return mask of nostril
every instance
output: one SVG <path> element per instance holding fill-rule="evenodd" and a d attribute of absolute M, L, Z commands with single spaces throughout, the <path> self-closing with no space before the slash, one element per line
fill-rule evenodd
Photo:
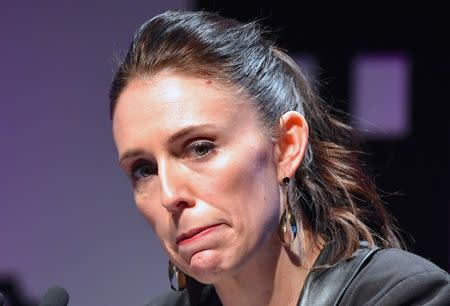
<path fill-rule="evenodd" d="M 172 213 L 177 213 L 185 209 L 194 205 L 194 201 L 184 192 L 180 191 L 176 193 L 164 193 L 162 194 L 161 203 L 164 208 L 168 211 Z"/>
<path fill-rule="evenodd" d="M 179 208 L 183 208 L 187 207 L 188 204 L 184 201 L 183 201 L 177 204 L 178 209 Z"/>
<path fill-rule="evenodd" d="M 179 201 L 175 201 L 170 204 L 163 205 L 167 210 L 173 214 L 178 213 L 184 210 L 185 209 L 193 206 L 194 205 L 185 200 L 181 200 Z"/>

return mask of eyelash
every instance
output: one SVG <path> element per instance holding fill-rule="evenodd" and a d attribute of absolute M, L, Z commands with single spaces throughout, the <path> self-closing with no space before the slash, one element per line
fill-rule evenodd
<path fill-rule="evenodd" d="M 214 150 L 215 150 L 216 146 L 212 141 L 204 140 L 195 141 L 188 145 L 185 151 L 182 155 L 182 157 L 189 158 L 196 160 L 204 160 L 210 157 Z M 147 162 L 143 160 L 138 160 L 132 167 L 129 175 L 132 181 L 139 181 L 144 180 L 149 177 L 157 173 L 157 167 L 151 163 Z M 199 153 L 194 151 L 200 148 L 207 149 L 207 152 L 203 154 L 197 154 Z M 149 171 L 146 175 L 136 174 L 139 172 L 149 167 Z"/>
<path fill-rule="evenodd" d="M 198 160 L 207 158 L 213 152 L 216 147 L 216 146 L 212 141 L 204 140 L 193 141 L 187 148 L 187 151 L 190 153 L 194 152 L 195 156 L 193 158 Z M 200 156 L 197 151 L 197 153 L 196 154 L 195 150 L 201 148 L 209 150 L 204 154 Z M 188 154 L 185 155 L 188 156 Z"/>
<path fill-rule="evenodd" d="M 137 161 L 132 167 L 129 175 L 132 181 L 139 181 L 144 179 L 156 173 L 157 171 L 156 167 L 147 162 L 143 161 Z M 149 168 L 149 174 L 145 176 L 139 177 L 140 176 L 136 174 L 144 169 L 145 168 Z"/>

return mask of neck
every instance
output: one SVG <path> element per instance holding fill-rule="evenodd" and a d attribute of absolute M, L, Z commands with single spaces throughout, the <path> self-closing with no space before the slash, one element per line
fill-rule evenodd
<path fill-rule="evenodd" d="M 285 306 L 297 305 L 300 294 L 307 276 L 320 252 L 320 247 L 311 245 L 306 237 L 302 237 L 297 237 L 292 246 L 283 246 L 277 237 L 273 237 L 267 243 L 265 250 L 260 252 L 237 273 L 231 277 L 221 281 L 214 286 L 224 306 L 259 305 L 271 306 L 278 305 L 287 305 Z M 300 245 L 299 241 L 303 241 L 305 245 Z"/>

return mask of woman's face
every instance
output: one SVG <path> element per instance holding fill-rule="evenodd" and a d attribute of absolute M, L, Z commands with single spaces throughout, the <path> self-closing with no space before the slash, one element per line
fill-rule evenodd
<path fill-rule="evenodd" d="M 205 283 L 214 283 L 223 277 L 235 274 L 251 260 L 272 246 L 276 238 L 276 230 L 281 210 L 276 146 L 263 135 L 263 131 L 252 105 L 232 89 L 206 79 L 166 72 L 162 72 L 148 80 L 134 80 L 125 89 L 119 98 L 113 120 L 113 132 L 119 155 L 121 168 L 130 176 L 133 183 L 135 202 L 157 235 L 173 263 L 186 273 Z"/>

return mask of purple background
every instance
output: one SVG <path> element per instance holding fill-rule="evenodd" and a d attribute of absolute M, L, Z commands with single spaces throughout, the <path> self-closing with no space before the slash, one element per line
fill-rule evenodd
<path fill-rule="evenodd" d="M 410 65 L 407 54 L 367 54 L 354 56 L 351 66 L 351 99 L 352 103 L 350 112 L 354 115 L 354 126 L 368 139 L 391 139 L 406 138 L 410 133 L 410 102 L 409 98 L 410 92 Z"/>
<path fill-rule="evenodd" d="M 166 280 L 166 259 L 157 240 L 135 207 L 128 181 L 118 168 L 108 112 L 108 88 L 115 65 L 113 58 L 114 52 L 126 49 L 136 28 L 149 17 L 168 9 L 188 8 L 188 0 L 148 1 L 51 1 L 2 1 L 0 9 L 0 85 L 1 91 L 0 130 L 1 144 L 0 167 L 2 171 L 0 186 L 0 277 L 8 274 L 17 276 L 24 290 L 31 298 L 40 299 L 50 285 L 61 285 L 70 293 L 70 305 L 143 305 L 148 298 L 168 288 Z"/>

